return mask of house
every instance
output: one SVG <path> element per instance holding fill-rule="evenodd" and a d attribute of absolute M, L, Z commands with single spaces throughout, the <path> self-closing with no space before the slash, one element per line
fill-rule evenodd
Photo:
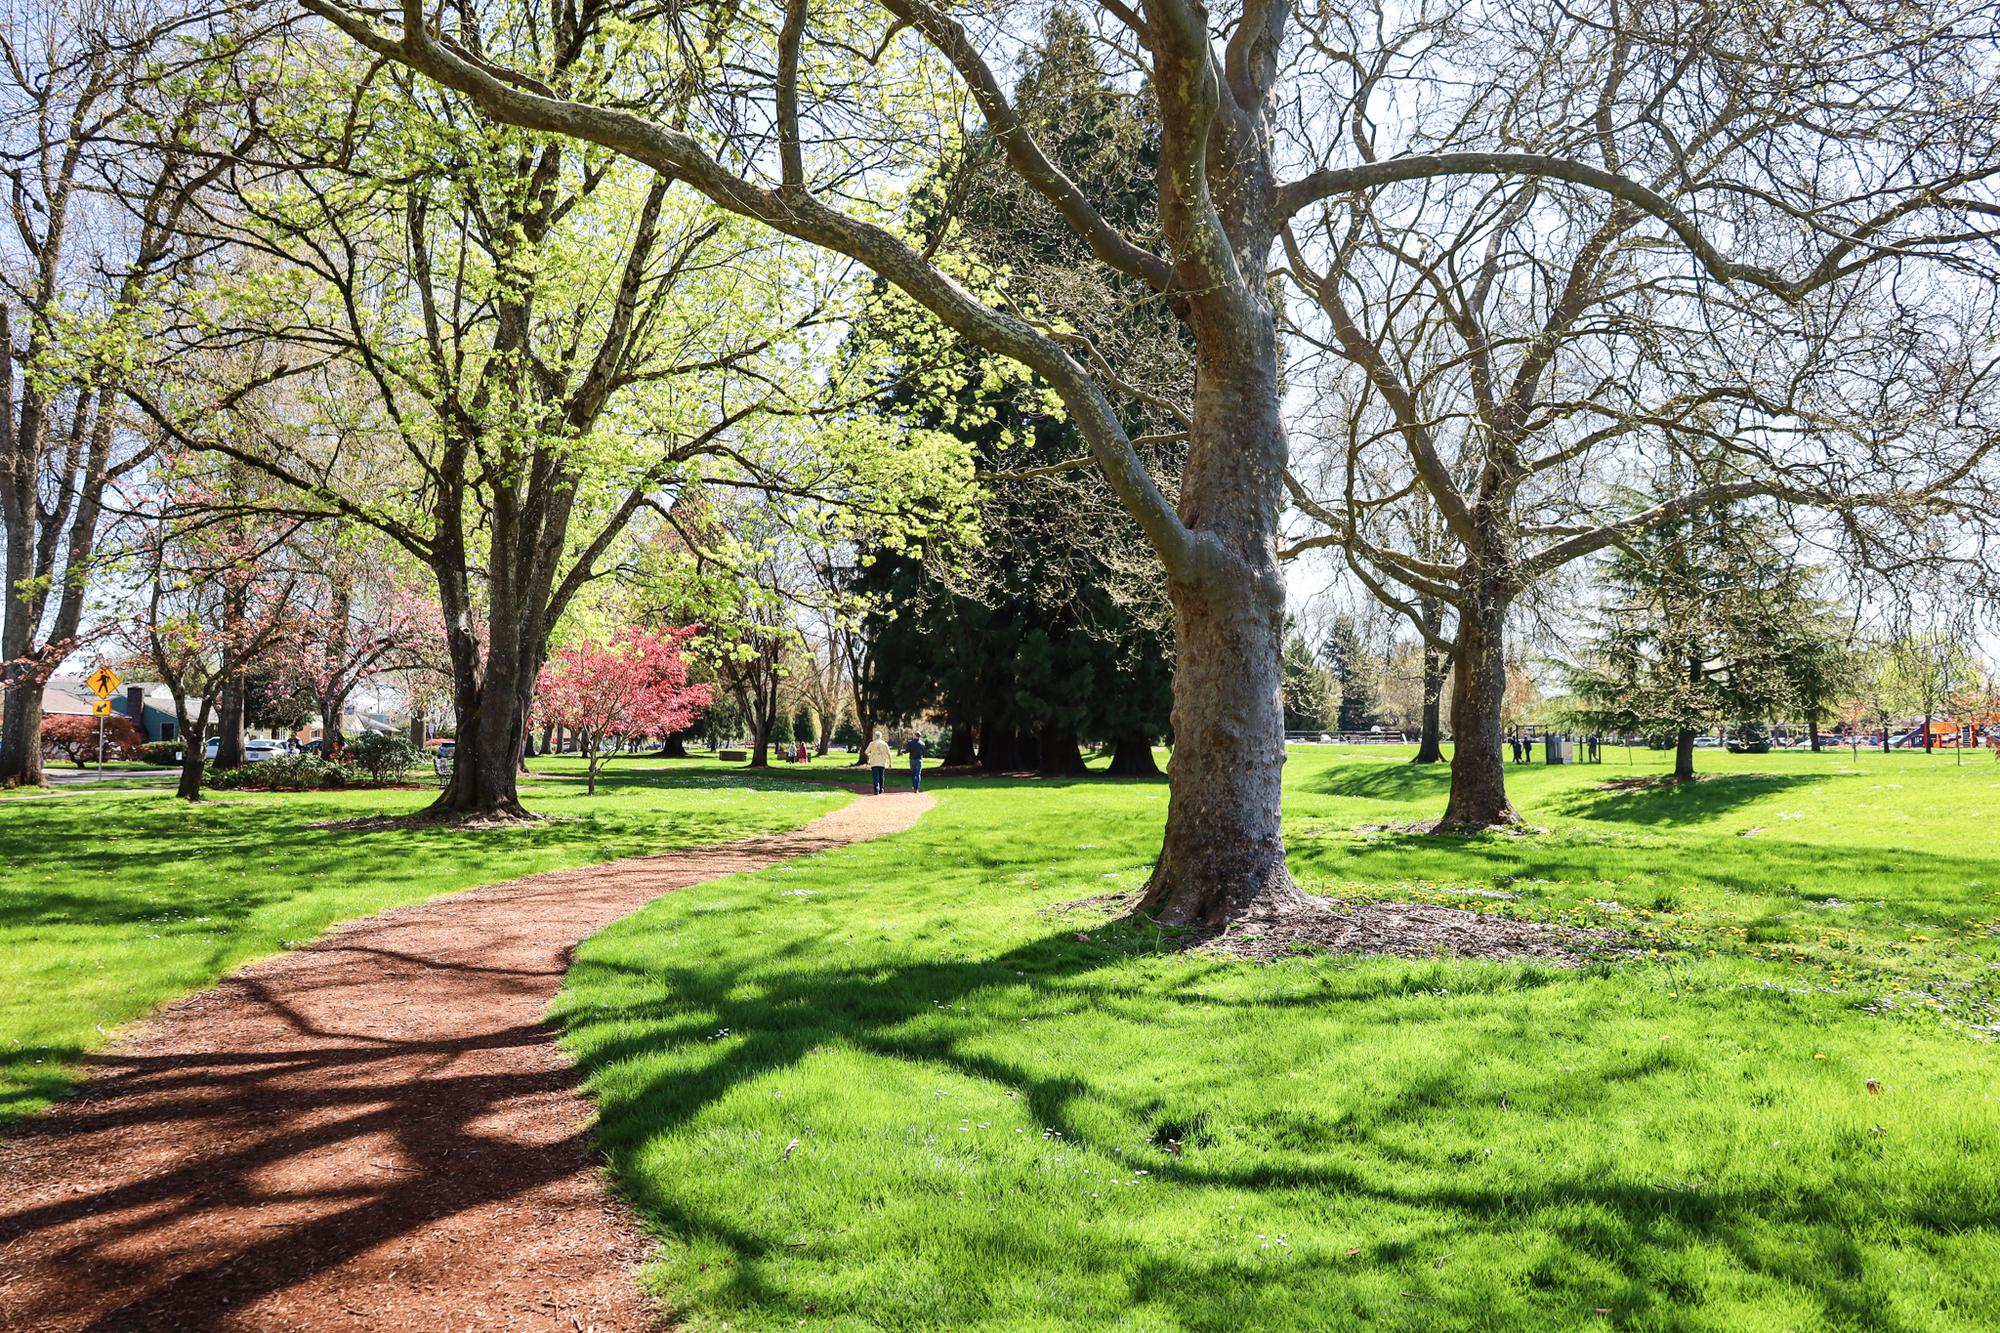
<path fill-rule="evenodd" d="M 138 722 L 147 741 L 177 739 L 177 722 L 170 692 L 163 685 L 134 683 L 124 686 L 112 696 L 112 710 L 115 715 L 129 717 Z M 45 715 L 92 715 L 96 697 L 80 679 L 57 676 L 49 681 L 44 691 L 43 708 Z M 190 709 L 199 709 L 200 699 L 189 699 Z"/>
<path fill-rule="evenodd" d="M 148 741 L 177 739 L 177 720 L 171 693 L 165 685 L 133 683 L 125 685 L 113 700 L 113 711 L 137 720 Z M 201 702 L 199 698 L 191 697 L 186 701 L 190 713 L 198 713 Z"/>

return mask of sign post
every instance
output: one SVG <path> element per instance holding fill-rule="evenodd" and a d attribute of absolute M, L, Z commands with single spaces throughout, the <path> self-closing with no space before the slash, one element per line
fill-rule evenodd
<path fill-rule="evenodd" d="M 87 677 L 85 682 L 97 697 L 91 709 L 98 720 L 98 764 L 101 771 L 104 766 L 106 718 L 112 713 L 111 696 L 121 684 L 121 678 L 107 666 L 101 665 Z"/>

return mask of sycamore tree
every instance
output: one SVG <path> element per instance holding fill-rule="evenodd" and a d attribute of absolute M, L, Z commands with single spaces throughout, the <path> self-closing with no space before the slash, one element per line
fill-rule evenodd
<path fill-rule="evenodd" d="M 587 792 L 594 795 L 596 777 L 606 756 L 632 741 L 648 737 L 662 738 L 690 728 L 713 696 L 709 686 L 690 682 L 690 669 L 682 654 L 685 643 L 699 632 L 697 627 L 654 629 L 630 625 L 604 641 L 586 640 L 560 649 L 539 671 L 532 714 L 542 724 L 563 727 L 578 736 L 586 762 Z"/>
<path fill-rule="evenodd" d="M 1992 510 L 1996 410 L 1993 174 L 2000 169 L 1991 74 L 1995 9 L 1985 4 L 1844 6 L 1610 3 L 1574 10 L 1529 6 L 1400 11 L 1405 45 L 1350 76 L 1401 116 L 1355 118 L 1341 128 L 1346 152 L 1390 166 L 1411 156 L 1509 142 L 1570 167 L 1478 178 L 1443 176 L 1327 196 L 1292 220 L 1282 238 L 1302 350 L 1300 369 L 1330 400 L 1293 475 L 1305 545 L 1337 545 L 1370 591 L 1422 626 L 1425 605 L 1450 607 L 1452 628 L 1423 631 L 1453 665 L 1453 781 L 1443 823 L 1464 829 L 1519 822 L 1506 794 L 1501 742 L 1506 639 L 1526 601 L 1570 564 L 1735 500 L 1763 496 L 1844 544 L 1847 561 L 1892 566 L 1937 555 L 1937 527 Z M 1570 187 L 1606 173 L 1644 184 L 1681 216 L 1794 280 L 1714 282 L 1697 239 L 1632 195 Z M 1671 493 L 1646 485 L 1695 448 L 1718 460 Z M 1412 501 L 1442 527 L 1412 529 Z"/>
<path fill-rule="evenodd" d="M 1979 182 L 1993 166 L 1990 89 L 1979 73 L 1994 25 L 1973 15 L 1919 25 L 1924 78 L 1862 77 L 1909 41 L 1906 6 L 1882 6 L 1878 40 L 1865 41 L 1873 7 L 1841 7 L 1852 29 L 1805 50 L 1799 90 L 1815 96 L 1809 111 L 1686 141 L 1676 120 L 1698 83 L 1800 64 L 1802 48 L 1774 29 L 1797 6 L 1775 4 L 1720 32 L 1642 34 L 1655 79 L 1634 78 L 1600 97 L 1607 117 L 1649 137 L 1650 152 L 1605 155 L 1588 141 L 1523 145 L 1496 131 L 1473 146 L 1431 139 L 1432 119 L 1382 99 L 1368 72 L 1398 59 L 1402 34 L 1343 5 L 1253 0 L 1212 10 L 1188 0 L 1105 3 L 1085 21 L 1130 96 L 1147 99 L 1161 134 L 1152 200 L 1158 235 L 1133 235 L 1111 222 L 1025 125 L 997 73 L 1046 7 L 1009 2 L 941 5 L 927 0 L 793 0 L 758 12 L 608 1 L 555 28 L 591 55 L 580 67 L 517 39 L 519 0 L 402 1 L 392 8 L 299 0 L 368 51 L 470 98 L 491 121 L 606 147 L 686 182 L 722 210 L 860 262 L 967 341 L 1028 367 L 1057 394 L 1100 471 L 1152 545 L 1176 619 L 1173 784 L 1165 840 L 1143 903 L 1168 922 L 1206 922 L 1313 908 L 1287 872 L 1281 830 L 1283 577 L 1277 553 L 1287 453 L 1277 298 L 1268 277 L 1281 231 L 1298 215 L 1403 181 L 1543 179 L 1550 196 L 1601 203 L 1661 254 L 1677 256 L 1686 283 L 1767 309 L 1772 329 L 1792 329 L 1795 309 L 1883 255 L 1910 264 L 1981 228 Z M 902 220 L 907 181 L 929 178 L 975 140 L 997 143 L 1010 169 L 1082 237 L 1099 263 L 1159 293 L 1188 332 L 1195 369 L 1177 503 L 1151 477 L 1117 409 L 1089 332 L 1042 320 L 1035 297 L 965 275 L 947 246 L 919 248 Z M 1480 630 L 1461 627 L 1456 679 L 1463 724 L 1482 729 L 1498 680 Z M 1411 129 L 1401 141 L 1356 144 L 1343 128 L 1391 119 Z M 1456 69 L 1434 64 L 1440 85 L 1487 81 L 1471 49 Z M 1577 29 L 1622 38 L 1631 15 L 1567 18 Z M 1452 523 L 1486 501 L 1440 487 Z M 1467 525 L 1478 563 L 1491 546 Z M 1694 169 L 1700 193 L 1672 189 Z M 1430 45 L 1450 44 L 1456 29 L 1439 27 Z"/>

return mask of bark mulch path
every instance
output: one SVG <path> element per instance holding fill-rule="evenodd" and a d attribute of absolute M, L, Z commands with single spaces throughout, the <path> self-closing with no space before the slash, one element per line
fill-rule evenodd
<path fill-rule="evenodd" d="M 106 1054 L 74 1097 L 13 1128 L 0 1151 L 0 1330 L 61 1330 L 624 1330 L 650 1327 L 656 1318 L 633 1278 L 650 1245 L 631 1217 L 608 1196 L 587 1137 L 588 1106 L 543 1017 L 578 940 L 666 891 L 909 828 L 932 799 L 900 793 L 859 799 L 801 829 L 710 847 L 521 879 L 353 922 L 302 948 L 247 967 L 223 983 L 173 1005 Z"/>

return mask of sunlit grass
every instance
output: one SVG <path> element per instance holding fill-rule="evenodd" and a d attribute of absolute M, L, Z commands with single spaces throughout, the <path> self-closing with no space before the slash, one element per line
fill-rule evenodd
<path fill-rule="evenodd" d="M 1517 771 L 1516 800 L 1547 835 L 1460 840 L 1353 831 L 1436 816 L 1444 777 L 1381 751 L 1296 750 L 1288 777 L 1294 871 L 1315 891 L 1421 900 L 1627 929 L 1644 949 L 1630 962 L 1573 972 L 1477 962 L 1315 957 L 1265 967 L 1162 951 L 1148 932 L 1050 906 L 1142 883 L 1167 800 L 1162 783 L 936 783 L 942 802 L 911 833 L 667 897 L 584 945 L 557 1010 L 603 1110 L 600 1129 L 622 1188 L 664 1237 L 650 1279 L 689 1328 L 1265 1329 L 1398 1328 L 1986 1329 L 2000 1301 L 2000 1053 L 1991 1036 L 2000 951 L 2000 843 L 1990 836 L 2000 767 L 1983 756 L 1701 756 L 1721 776 L 1684 790 L 1604 791 L 1603 781 L 1665 762 Z"/>
<path fill-rule="evenodd" d="M 560 776 L 570 761 L 553 760 L 557 778 L 527 783 L 526 801 L 549 821 L 507 829 L 340 832 L 310 827 L 317 822 L 415 810 L 431 798 L 423 791 L 269 795 L 230 793 L 192 808 L 167 794 L 74 794 L 0 804 L 0 1122 L 32 1111 L 67 1088 L 81 1056 L 105 1042 L 115 1027 L 182 993 L 209 984 L 246 959 L 309 941 L 334 922 L 518 875 L 685 847 L 803 823 L 845 799 L 835 791 L 723 778 L 691 766 L 636 759 L 612 769 L 593 798 Z"/>

